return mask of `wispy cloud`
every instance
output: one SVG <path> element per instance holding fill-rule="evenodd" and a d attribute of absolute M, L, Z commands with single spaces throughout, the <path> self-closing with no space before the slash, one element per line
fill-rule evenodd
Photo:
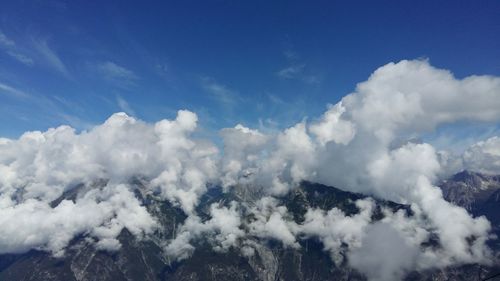
<path fill-rule="evenodd" d="M 7 37 L 1 30 L 0 32 L 0 45 L 7 47 L 13 47 L 15 46 L 15 42 Z"/>
<path fill-rule="evenodd" d="M 21 53 L 14 51 L 7 51 L 7 54 L 18 61 L 28 66 L 30 66 L 34 65 L 34 63 L 33 59 Z"/>
<path fill-rule="evenodd" d="M 0 33 L 0 48 L 4 50 L 7 55 L 8 55 L 19 62 L 24 64 L 28 66 L 32 66 L 34 63 L 33 59 L 20 51 L 15 41 L 6 36 L 1 30 Z"/>
<path fill-rule="evenodd" d="M 49 66 L 63 75 L 67 78 L 71 78 L 71 76 L 66 66 L 54 50 L 49 47 L 47 40 L 39 39 L 35 39 L 37 40 L 33 40 L 33 43 L 35 48 L 42 56 Z"/>
<path fill-rule="evenodd" d="M 120 96 L 117 96 L 116 99 L 119 109 L 126 113 L 133 116 L 136 116 L 136 114 L 134 110 L 131 107 L 127 101 Z"/>
<path fill-rule="evenodd" d="M 60 119 L 61 119 L 67 124 L 75 128 L 82 130 L 87 130 L 92 128 L 96 125 L 94 123 L 90 122 L 72 114 L 68 114 L 61 111 L 62 112 L 58 112 L 55 114 L 55 118 Z"/>
<path fill-rule="evenodd" d="M 298 60 L 299 58 L 299 54 L 294 51 L 290 49 L 288 49 L 284 51 L 283 54 L 287 59 L 292 60 Z"/>
<path fill-rule="evenodd" d="M 12 97 L 19 98 L 27 98 L 31 96 L 29 95 L 23 91 L 15 88 L 11 86 L 0 82 L 0 94 L 4 94 Z"/>
<path fill-rule="evenodd" d="M 280 79 L 291 80 L 298 80 L 310 84 L 317 84 L 321 82 L 321 80 L 319 76 L 311 73 L 306 67 L 306 63 L 302 62 L 299 55 L 295 52 L 291 50 L 287 50 L 283 52 L 283 53 L 288 63 L 285 67 L 277 71 L 276 74 Z"/>
<path fill-rule="evenodd" d="M 282 105 L 287 104 L 284 100 L 276 95 L 272 94 L 267 94 L 268 99 L 274 104 L 278 105 Z"/>
<path fill-rule="evenodd" d="M 9 118 L 14 118 L 28 122 L 44 120 L 53 124 L 59 124 L 62 120 L 67 124 L 79 129 L 87 129 L 94 125 L 88 122 L 74 114 L 77 111 L 82 108 L 77 104 L 56 96 L 48 97 L 40 93 L 38 94 L 34 94 L 2 82 L 0 82 L 0 99 L 3 95 L 5 96 L 16 99 L 13 103 L 9 103 L 9 105 L 16 105 L 12 107 L 7 106 L 7 110 L 3 109 L 2 114 L 9 116 Z M 63 107 L 60 106 L 62 103 Z"/>
<path fill-rule="evenodd" d="M 109 62 L 106 62 L 102 63 L 98 66 L 100 70 L 110 78 L 117 79 L 122 79 L 133 80 L 138 79 L 137 75 L 132 71 L 128 69 L 113 62 L 107 61 Z"/>
<path fill-rule="evenodd" d="M 110 61 L 102 62 L 96 65 L 97 71 L 107 80 L 118 86 L 123 88 L 127 88 L 134 85 L 137 80 L 139 80 L 139 76 L 135 74 L 132 70 L 127 69 L 126 67 L 122 66 Z"/>
<path fill-rule="evenodd" d="M 277 72 L 277 74 L 280 78 L 289 79 L 294 79 L 296 78 L 303 73 L 305 66 L 305 64 L 293 64 L 289 66 L 282 69 Z"/>
<path fill-rule="evenodd" d="M 203 89 L 212 95 L 212 97 L 222 104 L 227 107 L 232 107 L 236 105 L 241 99 L 240 95 L 235 91 L 230 89 L 225 85 L 219 83 L 213 79 L 208 77 L 203 77 L 201 81 L 201 85 Z"/>

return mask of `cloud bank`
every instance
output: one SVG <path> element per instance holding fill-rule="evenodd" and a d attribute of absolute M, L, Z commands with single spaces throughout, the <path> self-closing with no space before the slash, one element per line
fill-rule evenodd
<path fill-rule="evenodd" d="M 500 142 L 497 136 L 472 146 L 460 156 L 451 156 L 427 143 L 417 143 L 412 140 L 445 124 L 461 121 L 500 122 L 500 78 L 489 76 L 471 76 L 458 80 L 448 71 L 432 67 L 427 61 L 415 60 L 388 64 L 379 68 L 365 81 L 358 84 L 353 92 L 334 105 L 330 105 L 323 115 L 309 122 L 303 121 L 280 132 L 267 134 L 239 125 L 221 130 L 222 152 L 210 142 L 192 137 L 197 125 L 197 114 L 181 109 L 175 120 L 162 120 L 151 125 L 121 113 L 114 114 L 102 124 L 88 131 L 77 133 L 71 127 L 63 126 L 43 132 L 27 132 L 16 140 L 0 138 L 0 253 L 21 252 L 31 249 L 43 249 L 61 256 L 72 237 L 83 234 L 93 239 L 98 247 L 112 250 L 120 246 L 116 238 L 122 228 L 126 228 L 139 238 L 147 238 L 157 226 L 156 220 L 135 197 L 129 182 L 134 177 L 145 179 L 146 183 L 140 193 L 156 195 L 183 210 L 188 219 L 179 227 L 174 239 L 166 242 L 165 251 L 170 257 L 178 259 L 186 258 L 193 252 L 196 239 L 205 236 L 216 251 L 224 251 L 231 247 L 239 247 L 247 255 L 251 254 L 254 240 L 278 240 L 286 247 L 300 247 L 299 240 L 311 237 L 318 238 L 337 264 L 346 256 L 350 265 L 374 280 L 397 280 L 409 271 L 467 263 L 487 263 L 491 254 L 485 243 L 489 238 L 490 224 L 484 217 L 474 218 L 464 210 L 445 201 L 439 188 L 434 185 L 443 174 L 467 169 L 492 174 L 500 174 Z M 360 212 L 354 215 L 347 215 L 335 208 L 331 210 L 309 209 L 302 223 L 294 222 L 286 208 L 276 200 L 305 180 L 324 184 L 410 205 L 414 216 L 386 210 L 382 221 L 372 222 L 373 200 L 358 200 L 356 204 Z M 195 210 L 200 198 L 207 190 L 207 184 L 220 184 L 227 193 L 236 186 L 241 186 L 258 195 L 247 202 L 232 202 L 229 206 L 211 205 L 208 220 L 202 220 Z M 54 206 L 54 201 L 81 183 L 86 184 L 74 201 L 63 200 Z M 440 249 L 421 246 L 435 234 L 440 244 Z M 374 252 L 389 251 L 390 255 L 373 259 Z M 104 180 L 105 184 L 92 184 Z"/>

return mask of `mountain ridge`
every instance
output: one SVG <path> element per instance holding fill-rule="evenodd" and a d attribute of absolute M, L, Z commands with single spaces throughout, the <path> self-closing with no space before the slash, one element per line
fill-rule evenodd
<path fill-rule="evenodd" d="M 300 248 L 287 247 L 272 239 L 255 239 L 250 241 L 255 251 L 253 255 L 244 256 L 239 250 L 232 247 L 225 251 L 215 251 L 211 248 L 210 241 L 202 239 L 195 241 L 196 246 L 190 257 L 183 260 L 176 260 L 163 253 L 164 240 L 173 239 L 177 236 L 177 229 L 187 218 L 183 211 L 166 200 L 160 201 L 150 194 L 141 194 L 141 179 L 132 179 L 135 193 L 142 203 L 158 220 L 161 226 L 149 239 L 138 240 L 124 227 L 118 238 L 122 246 L 117 252 L 100 251 L 83 235 L 74 238 L 68 247 L 63 258 L 55 258 L 46 252 L 34 250 L 21 254 L 12 254 L 0 255 L 0 280 L 79 280 L 266 280 L 367 280 L 360 272 L 349 267 L 345 259 L 339 264 L 334 263 L 318 238 L 311 237 L 299 240 Z M 286 195 L 278 198 L 280 204 L 286 207 L 295 223 L 304 223 L 306 210 L 310 208 L 315 208 L 327 211 L 336 208 L 348 215 L 354 215 L 360 211 L 354 201 L 370 197 L 360 194 L 341 190 L 337 188 L 304 181 L 299 187 L 294 189 Z M 441 269 L 409 272 L 404 280 L 476 280 L 480 280 L 499 270 L 499 266 L 487 267 L 479 265 L 464 265 Z M 210 219 L 210 207 L 214 204 L 221 206 L 230 206 L 233 201 L 247 201 L 252 206 L 252 196 L 243 185 L 226 192 L 221 187 L 211 187 L 201 198 L 196 210 L 203 222 Z M 478 185 L 484 183 L 487 178 L 499 181 L 500 177 L 490 177 L 467 172 L 456 175 L 442 185 L 442 190 L 447 200 L 452 200 L 457 198 L 451 190 L 455 186 L 460 186 L 464 191 L 469 189 L 468 196 L 485 191 Z M 370 199 L 375 201 L 375 209 L 372 215 L 374 222 L 383 219 L 382 207 L 395 211 L 401 210 L 406 216 L 413 216 L 410 206 L 377 199 Z M 77 185 L 52 203 L 56 205 L 65 200 L 75 200 L 82 185 Z M 479 214 L 485 211 L 472 203 L 470 211 Z M 492 192 L 493 199 L 488 198 L 481 202 L 486 204 L 496 198 Z M 467 204 L 471 201 L 455 201 L 459 204 Z M 94 184 L 97 186 L 105 184 L 104 180 Z M 496 188 L 492 183 L 487 189 Z M 250 216 L 243 220 L 253 220 Z M 498 232 L 498 228 L 494 226 L 494 231 Z"/>

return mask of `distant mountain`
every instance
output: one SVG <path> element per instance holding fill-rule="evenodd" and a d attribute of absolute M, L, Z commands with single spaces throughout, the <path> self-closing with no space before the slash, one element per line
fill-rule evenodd
<path fill-rule="evenodd" d="M 493 227 L 498 230 L 500 227 L 500 175 L 492 176 L 467 171 L 463 171 L 444 181 L 439 185 L 442 189 L 444 198 L 448 201 L 463 207 L 473 214 L 477 216 L 485 215 L 490 221 Z"/>
<path fill-rule="evenodd" d="M 339 265 L 335 265 L 319 240 L 311 238 L 300 240 L 300 248 L 283 247 L 281 243 L 270 241 L 255 241 L 255 255 L 248 257 L 242 256 L 240 251 L 232 249 L 226 252 L 215 252 L 205 239 L 196 240 L 197 247 L 191 257 L 181 261 L 174 261 L 164 254 L 162 248 L 164 241 L 175 237 L 177 227 L 186 219 L 186 215 L 178 208 L 165 201 L 160 201 L 153 196 L 140 194 L 141 180 L 135 180 L 131 183 L 137 187 L 136 195 L 161 224 L 161 228 L 148 240 L 139 241 L 125 228 L 118 237 L 122 247 L 116 252 L 99 251 L 83 237 L 77 237 L 72 242 L 63 258 L 54 258 L 49 253 L 33 250 L 27 253 L 0 255 L 0 280 L 19 280 L 88 281 L 154 280 L 261 280 L 265 281 L 280 280 L 366 280 L 364 276 L 348 266 L 345 261 Z M 498 218 L 500 178 L 464 172 L 456 175 L 442 184 L 443 192 L 448 200 L 465 207 L 477 214 L 483 214 L 494 219 Z M 367 197 L 360 194 L 343 191 L 333 187 L 304 182 L 301 186 L 280 199 L 280 203 L 287 207 L 295 222 L 303 223 L 306 210 L 311 207 L 329 210 L 334 207 L 341 209 L 345 214 L 354 214 L 360 211 L 353 201 Z M 498 266 L 489 268 L 476 265 L 468 265 L 446 269 L 424 272 L 411 272 L 405 280 L 479 280 L 500 270 Z M 209 218 L 209 206 L 213 203 L 228 205 L 230 201 L 251 202 L 259 197 L 259 190 L 240 187 L 233 188 L 230 192 L 224 192 L 218 187 L 212 187 L 203 197 L 196 211 L 204 220 Z M 383 218 L 382 207 L 387 207 L 393 210 L 403 210 L 408 217 L 413 214 L 409 206 L 382 200 L 375 200 L 377 206 L 372 218 L 378 220 Z M 82 184 L 52 203 L 56 205 L 64 199 L 73 200 Z"/>

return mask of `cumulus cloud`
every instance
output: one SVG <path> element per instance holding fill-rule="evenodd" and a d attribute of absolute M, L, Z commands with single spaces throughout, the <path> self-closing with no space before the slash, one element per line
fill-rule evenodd
<path fill-rule="evenodd" d="M 376 281 L 377 280 L 401 280 L 407 270 L 414 268 L 415 261 L 414 258 L 418 253 L 418 249 L 409 245 L 405 240 L 391 225 L 383 223 L 377 223 L 368 226 L 362 241 L 361 240 L 362 247 L 356 248 L 349 254 L 349 258 L 350 264 L 361 272 L 370 277 L 370 280 Z"/>
<path fill-rule="evenodd" d="M 355 128 L 352 122 L 345 120 L 341 119 L 342 114 L 346 111 L 345 107 L 343 107 L 342 102 L 340 102 L 334 106 L 330 106 L 329 110 L 325 113 L 320 121 L 311 125 L 309 129 L 317 138 L 319 142 L 323 145 L 327 143 L 332 141 L 336 143 L 347 144 L 351 141 L 355 134 Z"/>
<path fill-rule="evenodd" d="M 278 206 L 278 202 L 272 197 L 264 197 L 258 201 L 255 206 L 250 209 L 250 214 L 252 214 L 253 220 L 248 224 L 249 232 L 253 236 L 266 239 L 273 239 L 281 242 L 285 246 L 297 248 L 299 245 L 296 240 L 295 236 L 298 230 L 298 226 L 290 217 L 287 211 L 287 208 L 283 206 Z"/>
<path fill-rule="evenodd" d="M 414 143 L 412 139 L 443 124 L 465 120 L 492 122 L 500 121 L 500 78 L 488 76 L 472 76 L 459 80 L 448 71 L 434 68 L 426 61 L 417 60 L 388 64 L 376 70 L 367 81 L 358 84 L 355 92 L 345 97 L 337 105 L 331 106 L 322 118 L 309 125 L 302 122 L 271 138 L 258 159 L 253 159 L 251 163 L 255 183 L 269 187 L 276 194 L 282 194 L 302 180 L 309 180 L 416 206 L 428 217 L 430 225 L 437 230 L 445 255 L 440 257 L 449 263 L 458 262 L 486 262 L 490 254 L 485 244 L 491 226 L 485 218 L 473 218 L 464 210 L 448 203 L 443 199 L 440 189 L 433 185 L 444 170 L 441 154 L 428 143 Z M 248 183 L 249 177 L 245 175 L 240 180 Z M 471 236 L 477 238 L 471 243 L 467 242 Z"/>
<path fill-rule="evenodd" d="M 225 156 L 221 165 L 221 169 L 224 174 L 222 182 L 225 187 L 231 186 L 237 184 L 238 180 L 247 176 L 254 172 L 251 168 L 255 166 L 255 161 L 259 159 L 259 155 L 263 152 L 268 139 L 268 137 L 256 130 L 252 130 L 239 124 L 232 128 L 228 128 L 222 129 L 220 134 L 224 141 L 224 148 Z"/>
<path fill-rule="evenodd" d="M 309 209 L 306 214 L 304 223 L 300 228 L 300 233 L 308 237 L 317 237 L 323 243 L 325 251 L 329 251 L 333 261 L 340 265 L 343 260 L 343 252 L 341 248 L 342 244 L 346 244 L 350 247 L 359 247 L 365 229 L 371 221 L 374 204 L 371 200 L 357 200 L 356 205 L 360 210 L 358 214 L 351 216 L 347 216 L 340 210 L 336 208 L 326 211 L 319 209 Z"/>
<path fill-rule="evenodd" d="M 189 135 L 196 129 L 197 117 L 194 113 L 180 110 L 175 120 L 163 120 L 154 124 L 148 124 L 121 113 L 114 114 L 104 124 L 78 134 L 71 127 L 63 126 L 43 132 L 27 132 L 17 140 L 2 139 L 0 143 L 0 195 L 1 233 L 0 252 L 18 252 L 34 248 L 47 249 L 55 253 L 61 251 L 74 236 L 85 232 L 99 238 L 115 238 L 124 226 L 135 234 L 150 231 L 155 221 L 140 205 L 126 185 L 132 177 L 142 177 L 150 181 L 144 192 L 158 195 L 180 207 L 188 214 L 192 212 L 200 196 L 205 192 L 207 182 L 216 178 L 217 173 L 215 157 L 217 150 L 213 145 L 192 140 Z M 61 204 L 53 208 L 49 205 L 76 185 L 92 183 L 101 179 L 109 180 L 108 186 L 100 192 L 92 190 L 74 202 L 63 200 Z"/>
<path fill-rule="evenodd" d="M 87 234 L 96 239 L 98 247 L 102 249 L 115 249 L 120 246 L 116 238 L 124 227 L 125 227 L 139 238 L 151 232 L 155 225 L 155 221 L 138 201 L 130 190 L 124 185 L 110 185 L 102 189 L 94 189 L 88 192 L 74 202 L 70 200 L 62 200 L 54 209 L 46 202 L 30 198 L 19 204 L 3 195 L 0 205 L 0 226 L 0 253 L 15 253 L 24 252 L 33 249 L 47 250 L 58 256 L 62 255 L 66 246 L 77 234 Z"/>
<path fill-rule="evenodd" d="M 500 174 L 500 137 L 493 137 L 483 141 L 481 141 L 473 145 L 466 150 L 463 154 L 463 164 L 465 169 L 482 173 L 496 175 Z"/>
<path fill-rule="evenodd" d="M 195 248 L 191 243 L 194 239 L 206 238 L 215 251 L 226 251 L 233 246 L 237 246 L 240 238 L 244 237 L 245 233 L 241 228 L 241 220 L 237 202 L 232 201 L 229 207 L 222 207 L 215 203 L 210 206 L 210 219 L 204 222 L 196 215 L 189 216 L 179 230 L 175 238 L 168 245 L 165 250 L 168 256 L 178 260 L 185 259 L 191 255 Z"/>
<path fill-rule="evenodd" d="M 210 142 L 197 139 L 192 136 L 197 127 L 197 115 L 188 111 L 179 111 L 175 120 L 163 120 L 153 124 L 148 124 L 122 113 L 115 114 L 102 124 L 88 131 L 77 133 L 71 127 L 63 126 L 43 132 L 28 132 L 16 140 L 0 139 L 0 238 L 0 252 L 20 252 L 33 248 L 49 250 L 56 254 L 62 251 L 73 236 L 83 233 L 95 239 L 97 247 L 110 250 L 119 247 L 115 237 L 125 227 L 140 238 L 155 228 L 155 221 L 133 196 L 128 182 L 132 176 L 147 179 L 143 192 L 156 195 L 183 209 L 188 219 L 179 227 L 174 240 L 166 242 L 165 251 L 170 258 L 181 259 L 189 257 L 201 237 L 217 251 L 225 251 L 234 246 L 241 248 L 245 255 L 251 255 L 253 242 L 263 240 L 278 240 L 285 247 L 300 248 L 300 239 L 315 238 L 320 240 L 335 262 L 341 263 L 346 256 L 349 263 L 373 280 L 388 280 L 401 278 L 408 271 L 466 263 L 486 263 L 492 254 L 486 246 L 491 226 L 484 217 L 474 218 L 463 209 L 446 202 L 435 183 L 445 174 L 456 172 L 463 167 L 487 173 L 499 173 L 499 142 L 497 137 L 474 145 L 458 158 L 444 151 L 436 151 L 431 144 L 413 141 L 422 134 L 434 130 L 442 124 L 462 121 L 498 122 L 500 118 L 500 78 L 489 76 L 472 76 L 457 80 L 449 71 L 434 68 L 426 61 L 418 60 L 387 64 L 378 69 L 365 81 L 358 84 L 355 90 L 312 122 L 304 120 L 280 132 L 265 133 L 240 125 L 220 130 L 224 148 L 222 153 Z M 336 208 L 329 210 L 307 209 L 304 222 L 297 223 L 278 199 L 305 180 L 321 183 L 410 205 L 413 215 L 383 209 L 384 219 L 373 223 L 374 200 L 360 200 L 355 203 L 360 212 L 349 216 Z M 211 205 L 208 218 L 201 218 L 194 209 L 211 182 L 221 184 L 226 192 L 243 189 L 251 195 L 241 204 L 234 202 L 225 207 L 218 204 Z M 91 183 L 100 179 L 110 180 L 105 187 L 90 188 L 74 201 L 64 200 L 54 208 L 49 204 L 78 183 Z M 93 216 L 68 217 L 67 213 L 78 213 L 79 208 L 92 208 Z M 14 216 L 26 219 L 21 225 L 22 235 L 14 234 Z M 371 257 L 379 251 L 390 251 L 390 255 L 375 260 Z M 433 236 L 440 245 L 436 248 L 424 246 Z M 51 237 L 52 225 L 60 225 L 60 235 Z M 42 217 L 52 222 L 46 225 Z"/>
<path fill-rule="evenodd" d="M 357 85 L 356 92 L 345 97 L 343 101 L 347 111 L 356 124 L 368 131 L 373 132 L 376 137 L 382 140 L 389 140 L 402 133 L 419 133 L 426 130 L 431 130 L 440 124 L 463 120 L 494 121 L 500 118 L 499 106 L 500 102 L 498 96 L 500 85 L 500 78 L 490 76 L 470 76 L 460 80 L 456 79 L 449 71 L 435 68 L 429 65 L 428 61 L 402 61 L 398 63 L 390 63 L 376 70 L 368 80 Z"/>
<path fill-rule="evenodd" d="M 306 131 L 306 122 L 301 122 L 273 136 L 265 136 L 261 133 L 255 130 L 251 130 L 240 125 L 233 129 L 223 129 L 222 134 L 226 150 L 222 162 L 233 167 L 225 166 L 230 170 L 225 170 L 223 178 L 227 180 L 222 183 L 226 186 L 230 183 L 250 183 L 256 186 L 262 186 L 267 187 L 264 192 L 273 195 L 283 195 L 289 191 L 291 184 L 298 184 L 303 180 L 308 178 L 312 173 L 309 168 L 313 166 L 315 154 L 314 145 L 311 138 Z M 237 146 L 245 147 L 243 148 L 251 153 L 247 155 L 241 155 L 230 153 L 238 150 Z"/>
<path fill-rule="evenodd" d="M 218 150 L 210 144 L 193 140 L 188 136 L 196 129 L 197 117 L 194 113 L 180 110 L 175 120 L 163 120 L 150 125 L 122 113 L 114 114 L 103 124 L 91 130 L 77 134 L 74 129 L 66 126 L 50 129 L 46 132 L 27 132 L 17 140 L 8 141 L 0 147 L 1 168 L 5 175 L 0 181 L 2 193 L 6 196 L 22 191 L 22 199 L 36 198 L 46 201 L 54 200 L 73 184 L 90 181 L 101 178 L 109 179 L 113 182 L 125 182 L 135 176 L 144 177 L 151 180 L 150 188 L 183 208 L 186 212 L 190 212 L 196 204 L 197 199 L 206 189 L 206 182 L 217 174 L 215 156 Z"/>

